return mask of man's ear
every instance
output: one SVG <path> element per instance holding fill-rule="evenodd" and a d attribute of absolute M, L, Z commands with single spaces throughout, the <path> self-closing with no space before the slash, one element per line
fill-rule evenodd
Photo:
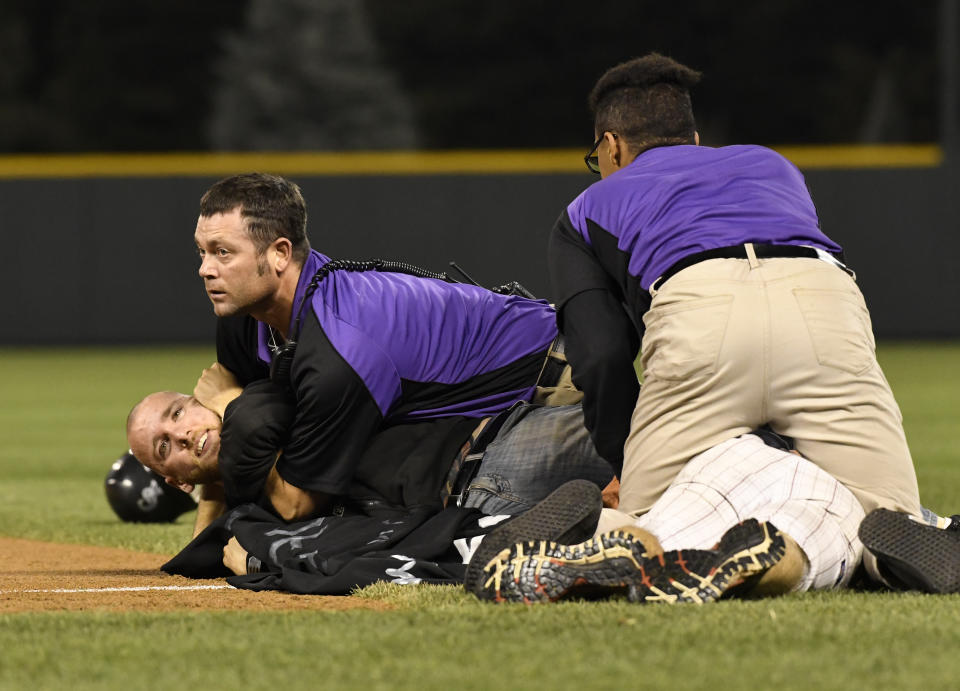
<path fill-rule="evenodd" d="M 622 139 L 607 130 L 603 135 L 607 145 L 606 148 L 610 163 L 614 169 L 620 169 L 623 165 L 623 152 L 620 147 Z"/>
<path fill-rule="evenodd" d="M 280 237 L 273 241 L 270 247 L 271 259 L 272 266 L 277 273 L 281 273 L 285 270 L 292 260 L 292 244 L 288 238 Z"/>
<path fill-rule="evenodd" d="M 172 478 L 168 477 L 165 479 L 166 483 L 183 491 L 187 493 L 192 493 L 195 485 L 179 482 Z"/>
<path fill-rule="evenodd" d="M 612 133 L 607 132 L 604 136 L 607 138 L 608 149 L 614 169 L 618 170 L 632 163 L 636 157 L 636 153 L 632 151 L 630 143 L 622 136 L 615 137 Z"/>
<path fill-rule="evenodd" d="M 694 137 L 694 145 L 699 146 L 700 144 L 700 139 L 699 132 L 695 130 Z"/>

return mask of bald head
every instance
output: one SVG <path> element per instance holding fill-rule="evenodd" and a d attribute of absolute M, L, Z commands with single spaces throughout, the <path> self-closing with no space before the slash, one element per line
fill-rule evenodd
<path fill-rule="evenodd" d="M 217 460 L 219 450 L 221 421 L 218 415 L 204 407 L 192 396 L 170 391 L 149 394 L 131 410 L 127 420 L 127 439 L 133 453 L 142 463 L 166 478 L 169 483 L 190 492 L 195 484 L 210 482 L 219 479 Z"/>

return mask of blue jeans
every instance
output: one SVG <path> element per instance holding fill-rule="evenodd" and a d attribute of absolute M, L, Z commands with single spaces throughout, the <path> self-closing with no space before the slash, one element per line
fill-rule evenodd
<path fill-rule="evenodd" d="M 477 508 L 489 515 L 516 515 L 524 512 L 543 499 L 559 486 L 573 479 L 587 479 L 603 489 L 613 477 L 612 467 L 597 454 L 589 434 L 584 425 L 581 405 L 553 406 L 523 404 L 510 414 L 494 440 L 487 446 L 477 474 L 464 493 L 462 506 Z"/>

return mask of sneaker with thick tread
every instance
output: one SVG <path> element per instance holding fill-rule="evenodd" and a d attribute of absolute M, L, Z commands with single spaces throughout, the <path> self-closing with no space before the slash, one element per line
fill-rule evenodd
<path fill-rule="evenodd" d="M 596 529 L 602 507 L 602 494 L 600 488 L 590 481 L 580 479 L 570 481 L 562 485 L 528 511 L 499 525 L 486 535 L 473 555 L 466 569 L 464 584 L 465 589 L 483 598 L 485 593 L 484 582 L 484 569 L 494 556 L 524 541 L 543 540 L 566 544 L 579 543 L 591 537 Z"/>
<path fill-rule="evenodd" d="M 780 561 L 786 552 L 786 544 L 782 534 L 770 523 L 761 523 L 754 519 L 749 519 L 727 530 L 715 548 L 708 550 L 674 550 L 666 552 L 660 558 L 660 568 L 655 577 L 644 583 L 637 583 L 630 593 L 630 600 L 646 603 L 659 602 L 673 603 L 686 602 L 701 604 L 734 594 L 734 588 L 747 584 L 764 573 Z"/>
<path fill-rule="evenodd" d="M 525 541 L 503 550 L 489 561 L 483 568 L 481 586 L 476 592 L 479 598 L 500 602 L 521 602 L 529 604 L 540 602 L 553 602 L 571 596 L 587 598 L 622 593 L 628 595 L 634 584 L 649 579 L 644 570 L 648 555 L 640 539 L 628 526 L 577 544 L 566 545 L 546 540 Z"/>
<path fill-rule="evenodd" d="M 879 571 L 890 587 L 899 590 L 917 590 L 929 593 L 943 594 L 960 592 L 960 516 L 954 517 L 947 528 L 940 528 L 923 523 L 907 514 L 886 509 L 876 509 L 866 516 L 861 523 L 858 533 L 863 546 L 876 557 Z"/>

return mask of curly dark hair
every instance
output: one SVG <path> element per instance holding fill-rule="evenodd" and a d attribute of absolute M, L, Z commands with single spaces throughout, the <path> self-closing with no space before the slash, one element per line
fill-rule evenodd
<path fill-rule="evenodd" d="M 310 251 L 310 244 L 306 234 L 307 213 L 306 204 L 299 186 L 279 176 L 261 173 L 248 173 L 222 179 L 207 190 L 200 201 L 200 215 L 206 217 L 221 213 L 228 213 L 239 207 L 247 231 L 261 256 L 274 240 L 281 237 L 287 238 L 292 244 L 294 260 L 300 264 L 304 263 Z"/>
<path fill-rule="evenodd" d="M 589 106 L 593 115 L 596 133 L 607 131 L 615 132 L 634 149 L 666 144 L 693 144 L 696 129 L 689 90 L 700 81 L 700 73 L 668 57 L 654 53 L 613 66 L 600 77 L 589 96 Z"/>

